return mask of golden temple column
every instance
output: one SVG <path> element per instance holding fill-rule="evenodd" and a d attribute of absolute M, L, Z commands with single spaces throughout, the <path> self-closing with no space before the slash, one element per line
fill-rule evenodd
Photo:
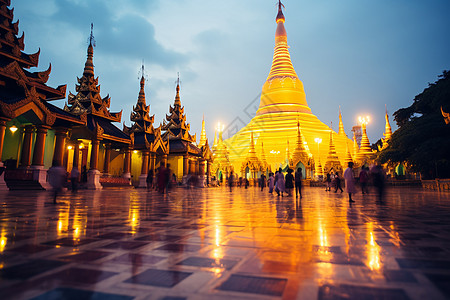
<path fill-rule="evenodd" d="M 156 157 L 156 153 L 150 153 L 149 170 L 153 170 L 153 173 L 155 173 Z"/>
<path fill-rule="evenodd" d="M 199 166 L 199 175 L 201 176 L 205 176 L 205 170 L 206 160 L 202 159 L 201 161 L 200 159 Z"/>
<path fill-rule="evenodd" d="M 80 171 L 79 160 L 80 149 L 79 149 L 81 141 L 75 141 L 74 148 L 73 165 L 73 167 L 78 167 Z"/>
<path fill-rule="evenodd" d="M 141 174 L 148 174 L 148 166 L 149 156 L 149 152 L 148 150 L 144 150 L 143 152 L 142 150 L 142 158 L 143 156 L 142 163 Z"/>
<path fill-rule="evenodd" d="M 41 184 L 44 189 L 50 189 L 51 187 L 47 182 L 47 172 L 44 168 L 44 161 L 45 141 L 47 132 L 50 127 L 46 126 L 38 126 L 36 130 L 36 136 L 34 149 L 32 165 L 33 171 L 33 179 Z"/>
<path fill-rule="evenodd" d="M 7 121 L 3 119 L 0 119 L 0 167 L 3 167 L 2 160 L 2 155 L 4 140 L 6 127 L 6 123 Z"/>
<path fill-rule="evenodd" d="M 87 184 L 88 189 L 102 189 L 102 187 L 100 183 L 100 172 L 98 169 L 98 164 L 99 150 L 100 140 L 96 138 L 91 141 L 92 145 L 91 154 L 90 165 L 90 169 L 88 175 L 88 186 Z"/>
<path fill-rule="evenodd" d="M 91 141 L 92 145 L 91 153 L 90 166 L 90 170 L 97 170 L 98 168 L 99 147 L 100 142 L 98 139 L 94 139 Z"/>
<path fill-rule="evenodd" d="M 65 141 L 67 134 L 67 129 L 56 129 L 55 136 L 55 144 L 53 158 L 53 166 L 62 166 L 63 162 L 64 155 Z"/>
<path fill-rule="evenodd" d="M 1 171 L 3 168 L 2 155 L 6 126 L 6 122 L 8 121 L 4 119 L 0 119 L 0 169 Z M 4 173 L 5 175 L 4 169 L 2 173 L 0 170 L 0 190 L 0 191 L 4 191 L 8 190 L 8 188 L 4 180 Z"/>
<path fill-rule="evenodd" d="M 139 177 L 139 183 L 138 187 L 146 188 L 147 186 L 148 167 L 149 157 L 149 150 L 143 150 L 142 153 L 142 163 L 141 174 Z"/>
<path fill-rule="evenodd" d="M 162 162 L 164 166 L 164 167 L 168 167 L 167 166 L 168 155 L 164 154 L 162 158 Z"/>
<path fill-rule="evenodd" d="M 21 167 L 29 167 L 31 164 L 32 143 L 33 127 L 32 125 L 28 125 L 26 126 L 25 127 L 24 134 L 22 147 L 21 162 Z"/>
<path fill-rule="evenodd" d="M 129 179 L 131 182 L 131 149 L 128 145 L 125 149 L 124 158 L 124 169 L 122 177 L 125 178 Z"/>
<path fill-rule="evenodd" d="M 197 158 L 194 162 L 194 166 L 195 170 L 194 171 L 195 175 L 199 175 L 200 171 L 199 170 L 199 161 Z"/>
<path fill-rule="evenodd" d="M 109 174 L 110 169 L 110 165 L 111 149 L 111 143 L 110 145 L 109 143 L 105 145 L 105 155 L 104 168 L 103 173 L 105 174 Z"/>
<path fill-rule="evenodd" d="M 189 160 L 187 156 L 183 156 L 183 176 L 188 175 L 189 173 Z"/>

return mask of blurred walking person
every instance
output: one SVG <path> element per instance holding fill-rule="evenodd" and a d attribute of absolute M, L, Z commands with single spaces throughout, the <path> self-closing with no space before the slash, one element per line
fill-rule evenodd
<path fill-rule="evenodd" d="M 65 169 L 61 166 L 55 165 L 58 163 L 54 162 L 53 161 L 53 165 L 48 171 L 48 181 L 52 188 L 53 199 L 53 203 L 56 204 L 56 201 L 58 193 L 61 192 L 65 181 L 66 181 L 66 173 Z"/>
<path fill-rule="evenodd" d="M 341 179 L 338 172 L 336 172 L 335 179 L 334 178 L 335 184 L 335 192 L 334 190 L 335 194 L 339 188 L 342 194 L 343 190 L 341 186 Z"/>
<path fill-rule="evenodd" d="M 294 177 L 292 174 L 293 170 L 289 168 L 288 167 L 287 173 L 288 173 L 285 177 L 285 185 L 286 191 L 288 196 L 291 196 L 292 189 L 294 188 Z"/>
<path fill-rule="evenodd" d="M 361 186 L 362 194 L 368 194 L 368 190 L 367 186 L 369 178 L 368 172 L 366 167 L 363 166 L 359 174 L 359 182 Z"/>
<path fill-rule="evenodd" d="M 77 166 L 74 166 L 71 171 L 70 176 L 71 184 L 72 188 L 72 192 L 76 192 L 78 189 L 78 184 L 80 173 L 80 172 Z"/>
<path fill-rule="evenodd" d="M 300 196 L 300 200 L 302 197 L 302 168 L 299 167 L 295 173 L 295 190 L 296 196 L 297 198 L 299 194 Z"/>
<path fill-rule="evenodd" d="M 379 201 L 382 202 L 384 193 L 385 178 L 384 171 L 381 165 L 382 164 L 377 163 L 376 165 L 372 167 L 371 171 L 372 181 L 373 179 L 373 184 L 377 191 Z"/>
<path fill-rule="evenodd" d="M 353 162 L 349 162 L 348 164 L 348 168 L 345 170 L 344 175 L 346 190 L 349 196 L 349 202 L 351 203 L 355 202 L 352 198 L 352 194 L 356 193 L 355 181 L 353 175 Z"/>
<path fill-rule="evenodd" d="M 233 184 L 234 180 L 234 176 L 232 171 L 231 171 L 228 179 L 228 183 L 230 191 L 231 193 L 232 191 Z"/>
<path fill-rule="evenodd" d="M 273 173 L 269 173 L 269 177 L 267 181 L 268 181 L 269 193 L 272 194 L 273 192 L 275 182 L 274 175 Z"/>

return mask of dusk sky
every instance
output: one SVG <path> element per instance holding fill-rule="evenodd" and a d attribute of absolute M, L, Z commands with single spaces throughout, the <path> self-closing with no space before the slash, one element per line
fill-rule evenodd
<path fill-rule="evenodd" d="M 25 31 L 25 53 L 34 53 L 40 48 L 41 52 L 38 70 L 44 70 L 52 63 L 52 72 L 48 84 L 53 87 L 67 83 L 67 92 L 75 93 L 76 78 L 82 76 L 88 43 L 90 23 L 94 23 L 95 48 L 94 53 L 95 74 L 99 77 L 102 97 L 111 95 L 111 112 L 123 110 L 122 121 L 130 126 L 130 112 L 138 97 L 140 68 L 143 60 L 148 78 L 146 86 L 146 99 L 155 117 L 155 125 L 159 126 L 174 100 L 176 78 L 179 71 L 181 82 L 181 101 L 191 125 L 191 133 L 197 133 L 197 143 L 200 135 L 202 117 L 204 113 L 210 145 L 217 122 L 229 123 L 239 116 L 246 124 L 251 118 L 243 111 L 249 106 L 257 108 L 262 86 L 270 70 L 273 52 L 277 8 L 275 0 L 229 0 L 225 1 L 173 0 L 12 0 L 15 18 L 20 20 L 19 31 Z M 393 129 L 397 128 L 391 116 L 394 111 L 412 104 L 413 98 L 446 69 L 450 69 L 450 0 L 404 0 L 388 1 L 334 0 L 304 1 L 284 0 L 286 25 L 291 58 L 299 78 L 303 81 L 308 104 L 316 116 L 326 124 L 334 123 L 337 132 L 339 104 L 342 111 L 346 133 L 351 137 L 351 127 L 356 125 L 358 115 L 368 115 L 372 118 L 367 130 L 371 144 L 379 139 L 384 131 L 384 115 L 386 103 Z M 55 101 L 55 105 L 63 107 L 65 101 Z"/>

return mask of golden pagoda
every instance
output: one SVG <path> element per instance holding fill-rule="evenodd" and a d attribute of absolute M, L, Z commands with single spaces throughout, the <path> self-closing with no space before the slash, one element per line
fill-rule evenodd
<path fill-rule="evenodd" d="M 324 168 L 324 173 L 330 173 L 334 170 L 334 173 L 339 172 L 342 176 L 342 173 L 343 169 L 336 152 L 335 147 L 333 141 L 333 131 L 331 128 L 330 132 L 329 145 L 329 150 L 326 162 Z"/>
<path fill-rule="evenodd" d="M 240 166 L 245 159 L 246 154 L 251 146 L 251 133 L 255 138 L 262 141 L 268 152 L 272 154 L 267 157 L 267 161 L 271 166 L 276 167 L 284 163 L 276 153 L 284 152 L 282 148 L 286 143 L 286 139 L 295 141 L 297 137 L 297 122 L 301 122 L 304 141 L 311 146 L 316 138 L 322 138 L 326 147 L 330 129 L 313 114 L 308 106 L 302 82 L 297 75 L 292 64 L 288 48 L 286 31 L 284 26 L 285 20 L 282 9 L 281 0 L 278 5 L 278 13 L 276 19 L 277 27 L 275 35 L 275 46 L 272 65 L 267 79 L 262 88 L 260 104 L 255 117 L 243 128 L 234 135 L 225 141 L 230 152 L 230 160 L 235 167 Z M 343 134 L 332 132 L 338 156 L 342 158 L 342 164 L 345 158 L 347 141 L 352 141 Z M 316 149 L 310 149 L 311 154 L 318 160 L 319 154 Z M 322 161 L 328 160 L 325 152 L 320 157 Z M 296 168 L 298 166 L 290 166 Z"/>
<path fill-rule="evenodd" d="M 309 147 L 307 150 L 307 145 L 304 144 L 307 142 L 303 142 L 302 135 L 300 127 L 300 122 L 297 122 L 297 141 L 296 148 L 295 148 L 290 161 L 290 165 L 295 166 L 299 166 L 300 163 L 303 164 L 303 175 L 307 178 L 311 178 L 311 170 L 312 162 L 311 158 L 312 156 L 309 151 Z"/>
<path fill-rule="evenodd" d="M 387 110 L 387 106 L 386 108 L 385 119 L 386 121 L 384 137 L 384 140 L 383 138 L 381 139 L 382 143 L 382 144 L 381 148 L 379 145 L 378 150 L 380 151 L 385 149 L 388 145 L 392 135 L 392 130 L 389 122 L 389 118 Z"/>
<path fill-rule="evenodd" d="M 219 136 L 218 141 L 216 138 L 216 134 L 215 132 L 213 149 L 212 150 L 213 154 L 212 173 L 219 181 L 228 178 L 229 174 L 233 169 L 229 159 L 229 153 L 227 147 L 224 142 L 222 135 L 223 131 L 223 127 L 219 124 L 218 128 Z"/>
<path fill-rule="evenodd" d="M 357 165 L 361 166 L 371 161 L 374 157 L 374 153 L 371 147 L 367 134 L 366 127 L 368 120 L 364 118 L 360 119 L 361 123 L 362 135 L 361 144 L 359 150 L 356 156 Z"/>
<path fill-rule="evenodd" d="M 245 160 L 241 165 L 241 172 L 242 176 L 248 179 L 251 185 L 256 185 L 261 172 L 265 171 L 261 162 L 259 158 L 257 157 L 255 147 L 253 133 L 251 133 L 250 138 L 250 146 Z"/>

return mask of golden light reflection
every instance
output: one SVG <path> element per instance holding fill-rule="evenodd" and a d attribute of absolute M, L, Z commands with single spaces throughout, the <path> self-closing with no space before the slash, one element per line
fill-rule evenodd
<path fill-rule="evenodd" d="M 138 198 L 137 199 L 135 195 L 133 195 L 130 200 L 129 209 L 129 218 L 128 216 L 129 221 L 129 225 L 131 228 L 131 232 L 133 235 L 136 234 L 138 227 L 139 229 L 140 223 L 140 202 Z"/>
<path fill-rule="evenodd" d="M 60 206 L 59 214 L 58 218 L 57 229 L 57 234 L 58 238 L 62 237 L 63 235 L 67 235 L 68 230 L 69 226 L 69 215 L 70 207 L 68 206 Z"/>
<path fill-rule="evenodd" d="M 7 242 L 7 236 L 6 238 L 7 233 L 5 228 L 2 228 L 0 239 L 0 252 L 1 254 L 4 250 L 6 246 Z"/>
<path fill-rule="evenodd" d="M 381 268 L 380 255 L 380 248 L 378 244 L 376 243 L 373 230 L 373 222 L 369 222 L 368 225 L 368 235 L 367 240 L 368 238 L 367 249 L 367 264 L 372 271 L 376 271 L 380 269 Z"/>
<path fill-rule="evenodd" d="M 215 231 L 215 247 L 212 253 L 213 257 L 215 261 L 215 265 L 218 267 L 213 268 L 213 271 L 216 277 L 217 278 L 221 276 L 224 271 L 224 268 L 221 268 L 221 260 L 223 257 L 223 251 L 221 245 L 221 231 L 219 225 L 220 225 L 218 220 L 216 220 Z"/>
<path fill-rule="evenodd" d="M 73 227 L 72 225 L 73 233 L 73 240 L 78 240 L 83 236 L 85 235 L 86 231 L 87 218 L 86 209 L 82 207 L 75 207 L 75 213 L 73 219 Z"/>

